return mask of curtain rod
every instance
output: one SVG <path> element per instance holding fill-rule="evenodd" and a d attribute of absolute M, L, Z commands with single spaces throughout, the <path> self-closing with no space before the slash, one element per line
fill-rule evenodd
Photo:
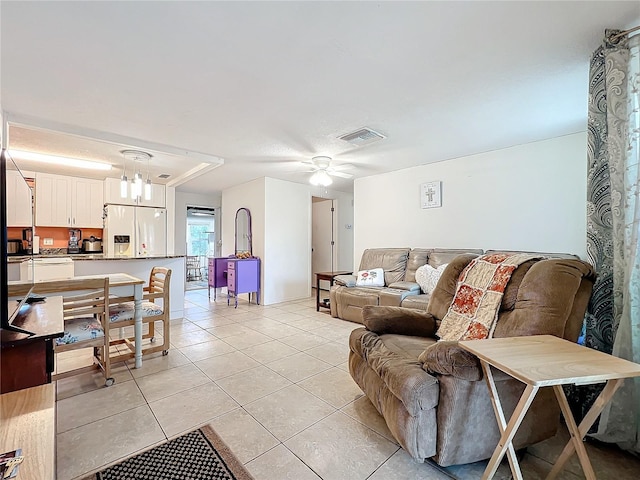
<path fill-rule="evenodd" d="M 635 31 L 640 30 L 640 26 L 637 26 L 630 29 L 620 32 L 620 33 L 610 37 L 609 41 L 613 42 L 619 38 L 627 35 Z"/>

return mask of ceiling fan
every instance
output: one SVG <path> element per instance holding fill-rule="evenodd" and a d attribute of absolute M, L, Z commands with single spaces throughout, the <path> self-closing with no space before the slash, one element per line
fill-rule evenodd
<path fill-rule="evenodd" d="M 343 169 L 353 167 L 349 164 L 343 164 L 339 166 L 331 166 L 332 159 L 327 156 L 317 156 L 308 161 L 304 161 L 303 163 L 310 166 L 312 170 L 308 171 L 313 173 L 309 180 L 312 185 L 329 186 L 333 181 L 330 176 L 348 179 L 353 178 L 353 174 L 347 173 L 342 171 Z"/>

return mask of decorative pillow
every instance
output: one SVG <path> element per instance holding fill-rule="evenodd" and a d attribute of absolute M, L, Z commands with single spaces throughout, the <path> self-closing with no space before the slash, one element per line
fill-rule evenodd
<path fill-rule="evenodd" d="M 339 275 L 335 277 L 334 278 L 334 283 L 340 285 L 342 285 L 348 287 L 352 287 L 356 286 L 357 278 L 356 276 L 352 275 Z"/>
<path fill-rule="evenodd" d="M 415 273 L 416 282 L 420 285 L 422 291 L 427 294 L 431 294 L 435 288 L 441 276 L 448 264 L 440 265 L 437 269 L 428 264 L 425 264 L 417 269 Z"/>
<path fill-rule="evenodd" d="M 384 276 L 384 270 L 381 268 L 376 268 L 374 269 L 358 271 L 356 283 L 356 286 L 383 287 L 385 283 Z"/>

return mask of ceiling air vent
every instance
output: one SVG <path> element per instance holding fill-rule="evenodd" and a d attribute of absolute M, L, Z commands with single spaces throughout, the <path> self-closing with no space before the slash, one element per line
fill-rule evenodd
<path fill-rule="evenodd" d="M 343 135 L 339 136 L 338 138 L 354 145 L 360 146 L 369 144 L 386 138 L 387 137 L 367 127 L 360 128 L 356 131 Z"/>
<path fill-rule="evenodd" d="M 164 173 L 162 174 L 160 174 L 159 173 L 158 178 L 165 179 L 170 177 L 172 175 Z"/>

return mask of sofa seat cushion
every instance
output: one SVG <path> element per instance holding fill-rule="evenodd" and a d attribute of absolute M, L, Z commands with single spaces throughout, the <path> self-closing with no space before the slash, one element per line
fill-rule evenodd
<path fill-rule="evenodd" d="M 389 391 L 400 400 L 410 415 L 417 416 L 421 410 L 427 410 L 435 407 L 438 403 L 438 397 L 439 389 L 437 380 L 422 369 L 422 365 L 417 358 L 420 353 L 431 340 L 420 337 L 409 337 L 398 335 L 384 335 L 380 336 L 364 329 L 355 329 L 350 336 L 350 348 L 353 352 L 363 358 L 367 364 L 385 384 Z"/>
<path fill-rule="evenodd" d="M 114 304 L 109 306 L 110 322 L 133 320 L 134 318 L 134 302 L 126 302 L 119 304 Z M 161 315 L 163 314 L 163 310 L 161 306 L 152 302 L 144 301 L 142 303 L 142 317 L 149 317 Z"/>
<path fill-rule="evenodd" d="M 401 281 L 399 282 L 395 282 L 389 285 L 388 287 L 393 289 L 404 290 L 412 292 L 420 292 L 420 286 L 418 283 L 414 282 L 405 281 Z"/>
<path fill-rule="evenodd" d="M 96 319 L 91 317 L 86 318 L 79 318 L 69 319 L 64 321 L 64 336 L 60 338 L 55 339 L 56 345 L 60 345 L 71 344 L 104 337 L 104 332 L 100 322 Z"/>
<path fill-rule="evenodd" d="M 402 300 L 401 305 L 403 307 L 415 309 L 425 310 L 426 312 L 430 299 L 430 294 L 421 294 L 417 295 L 407 296 Z"/>

